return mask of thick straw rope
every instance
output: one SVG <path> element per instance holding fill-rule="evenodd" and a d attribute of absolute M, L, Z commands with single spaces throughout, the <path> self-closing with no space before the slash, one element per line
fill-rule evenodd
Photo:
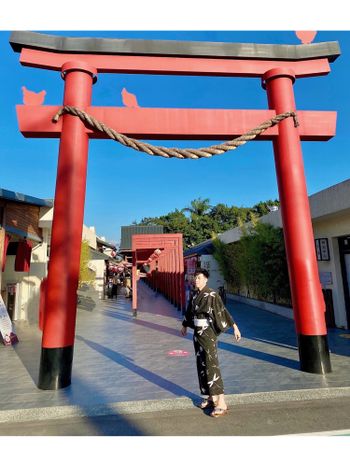
<path fill-rule="evenodd" d="M 90 127 L 106 134 L 112 139 L 124 145 L 153 156 L 159 156 L 167 158 L 192 159 L 207 158 L 227 152 L 245 144 L 254 139 L 269 128 L 274 126 L 289 117 L 293 117 L 295 128 L 299 125 L 296 113 L 292 111 L 277 115 L 261 124 L 257 127 L 234 139 L 221 144 L 198 149 L 191 149 L 169 148 L 162 146 L 155 146 L 121 134 L 107 126 L 82 110 L 71 106 L 63 106 L 52 119 L 55 124 L 63 114 L 69 114 L 79 117 L 82 122 L 89 125 Z"/>

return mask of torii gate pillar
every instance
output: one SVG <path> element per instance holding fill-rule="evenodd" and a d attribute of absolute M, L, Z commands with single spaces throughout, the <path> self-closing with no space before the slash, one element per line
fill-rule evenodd
<path fill-rule="evenodd" d="M 320 287 L 312 226 L 303 163 L 300 139 L 298 132 L 290 118 L 279 123 L 279 134 L 273 140 L 276 170 L 286 251 L 287 257 L 293 307 L 300 359 L 300 366 L 301 370 L 314 373 L 327 373 L 331 371 L 331 366 L 327 338 L 327 331 L 325 321 L 325 304 Z M 275 110 L 277 114 L 290 110 L 295 110 L 295 102 L 293 88 L 295 76 L 291 70 L 286 68 L 276 68 L 270 70 L 263 75 L 263 85 L 266 89 L 268 97 L 269 108 Z"/>
<path fill-rule="evenodd" d="M 42 347 L 38 386 L 41 389 L 58 389 L 71 385 L 71 378 L 76 317 L 77 294 L 85 197 L 88 153 L 88 137 L 84 124 L 73 116 L 66 115 L 64 119 L 61 136 L 58 163 L 51 245 L 51 251 L 48 272 Z M 64 64 L 62 68 L 62 76 L 65 81 L 64 104 L 79 106 L 84 109 L 91 104 L 92 86 L 96 69 L 83 62 L 72 61 Z"/>

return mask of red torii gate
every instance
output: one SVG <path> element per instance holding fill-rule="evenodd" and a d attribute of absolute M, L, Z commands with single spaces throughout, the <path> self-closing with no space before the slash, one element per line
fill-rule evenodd
<path fill-rule="evenodd" d="M 133 290 L 132 301 L 132 306 L 135 316 L 137 311 L 137 281 L 139 277 L 137 273 L 137 266 L 148 265 L 150 269 L 147 275 L 147 280 L 153 288 L 155 288 L 165 295 L 169 300 L 173 304 L 180 310 L 184 310 L 185 304 L 184 275 L 184 266 L 183 253 L 182 234 L 136 234 L 132 236 L 132 259 L 133 263 L 132 270 L 132 286 Z"/>
<path fill-rule="evenodd" d="M 28 32 L 12 32 L 10 42 L 14 50 L 21 53 L 20 61 L 23 65 L 59 71 L 65 82 L 64 104 L 80 108 L 125 135 L 148 139 L 229 139 L 242 134 L 275 115 L 296 110 L 293 88 L 294 79 L 325 75 L 330 72 L 329 62 L 334 61 L 340 54 L 337 42 L 293 46 L 281 45 L 129 40 L 60 37 Z M 105 134 L 86 128 L 80 120 L 67 114 L 56 124 L 52 123 L 52 117 L 62 106 L 45 106 L 25 105 L 16 107 L 20 130 L 27 137 L 60 137 L 60 145 L 54 209 L 51 256 L 49 265 L 39 381 L 40 389 L 56 389 L 70 385 L 76 320 L 76 299 L 85 195 L 86 174 L 89 138 L 105 138 Z M 300 360 L 301 370 L 316 373 L 327 373 L 331 370 L 324 313 L 325 307 L 319 280 L 302 158 L 300 140 L 327 140 L 335 134 L 336 112 L 298 111 L 300 126 L 296 129 L 290 117 L 257 138 L 273 140 L 277 176 Z M 98 73 L 104 72 L 242 77 L 256 77 L 261 79 L 268 96 L 269 110 L 160 109 L 95 107 L 91 106 L 92 87 Z"/>

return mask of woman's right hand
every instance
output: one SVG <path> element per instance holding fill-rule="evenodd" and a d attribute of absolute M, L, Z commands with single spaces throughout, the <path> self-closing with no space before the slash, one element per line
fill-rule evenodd
<path fill-rule="evenodd" d="M 186 336 L 187 334 L 187 327 L 183 326 L 182 325 L 181 332 L 182 336 Z"/>

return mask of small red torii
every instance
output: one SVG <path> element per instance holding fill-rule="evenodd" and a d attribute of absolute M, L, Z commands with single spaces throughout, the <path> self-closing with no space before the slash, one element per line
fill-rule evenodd
<path fill-rule="evenodd" d="M 132 239 L 132 287 L 133 291 L 132 298 L 132 307 L 135 316 L 137 312 L 137 266 L 147 263 L 151 267 L 148 276 L 148 281 L 167 297 L 171 303 L 175 305 L 180 310 L 184 310 L 185 304 L 184 273 L 183 244 L 183 238 L 182 234 L 133 234 Z"/>
<path fill-rule="evenodd" d="M 14 50 L 21 53 L 20 61 L 23 65 L 59 71 L 65 83 L 63 104 L 80 108 L 119 132 L 135 138 L 156 139 L 203 139 L 207 140 L 228 139 L 239 136 L 274 115 L 296 110 L 293 88 L 295 79 L 325 75 L 330 72 L 329 64 L 340 55 L 338 42 L 291 45 L 246 44 L 224 43 L 130 40 L 83 38 L 64 38 L 37 33 L 16 31 L 11 34 L 10 42 Z M 25 105 L 16 107 L 20 130 L 27 137 L 60 138 L 60 144 L 54 210 L 51 250 L 48 275 L 39 381 L 38 386 L 42 389 L 57 389 L 71 384 L 71 376 L 76 315 L 76 301 L 85 195 L 88 145 L 89 138 L 106 138 L 104 134 L 88 128 L 78 119 L 71 115 L 65 115 L 56 125 L 51 119 L 62 106 Z M 336 112 L 298 111 L 299 127 L 295 128 L 290 117 L 257 138 L 273 141 L 275 161 L 297 336 L 301 370 L 323 374 L 331 371 L 324 312 L 325 306 L 320 286 L 305 179 L 300 140 L 327 140 L 335 135 Z M 97 78 L 97 73 L 136 73 L 260 78 L 268 96 L 269 110 L 258 110 L 119 108 L 91 106 L 92 87 Z"/>

